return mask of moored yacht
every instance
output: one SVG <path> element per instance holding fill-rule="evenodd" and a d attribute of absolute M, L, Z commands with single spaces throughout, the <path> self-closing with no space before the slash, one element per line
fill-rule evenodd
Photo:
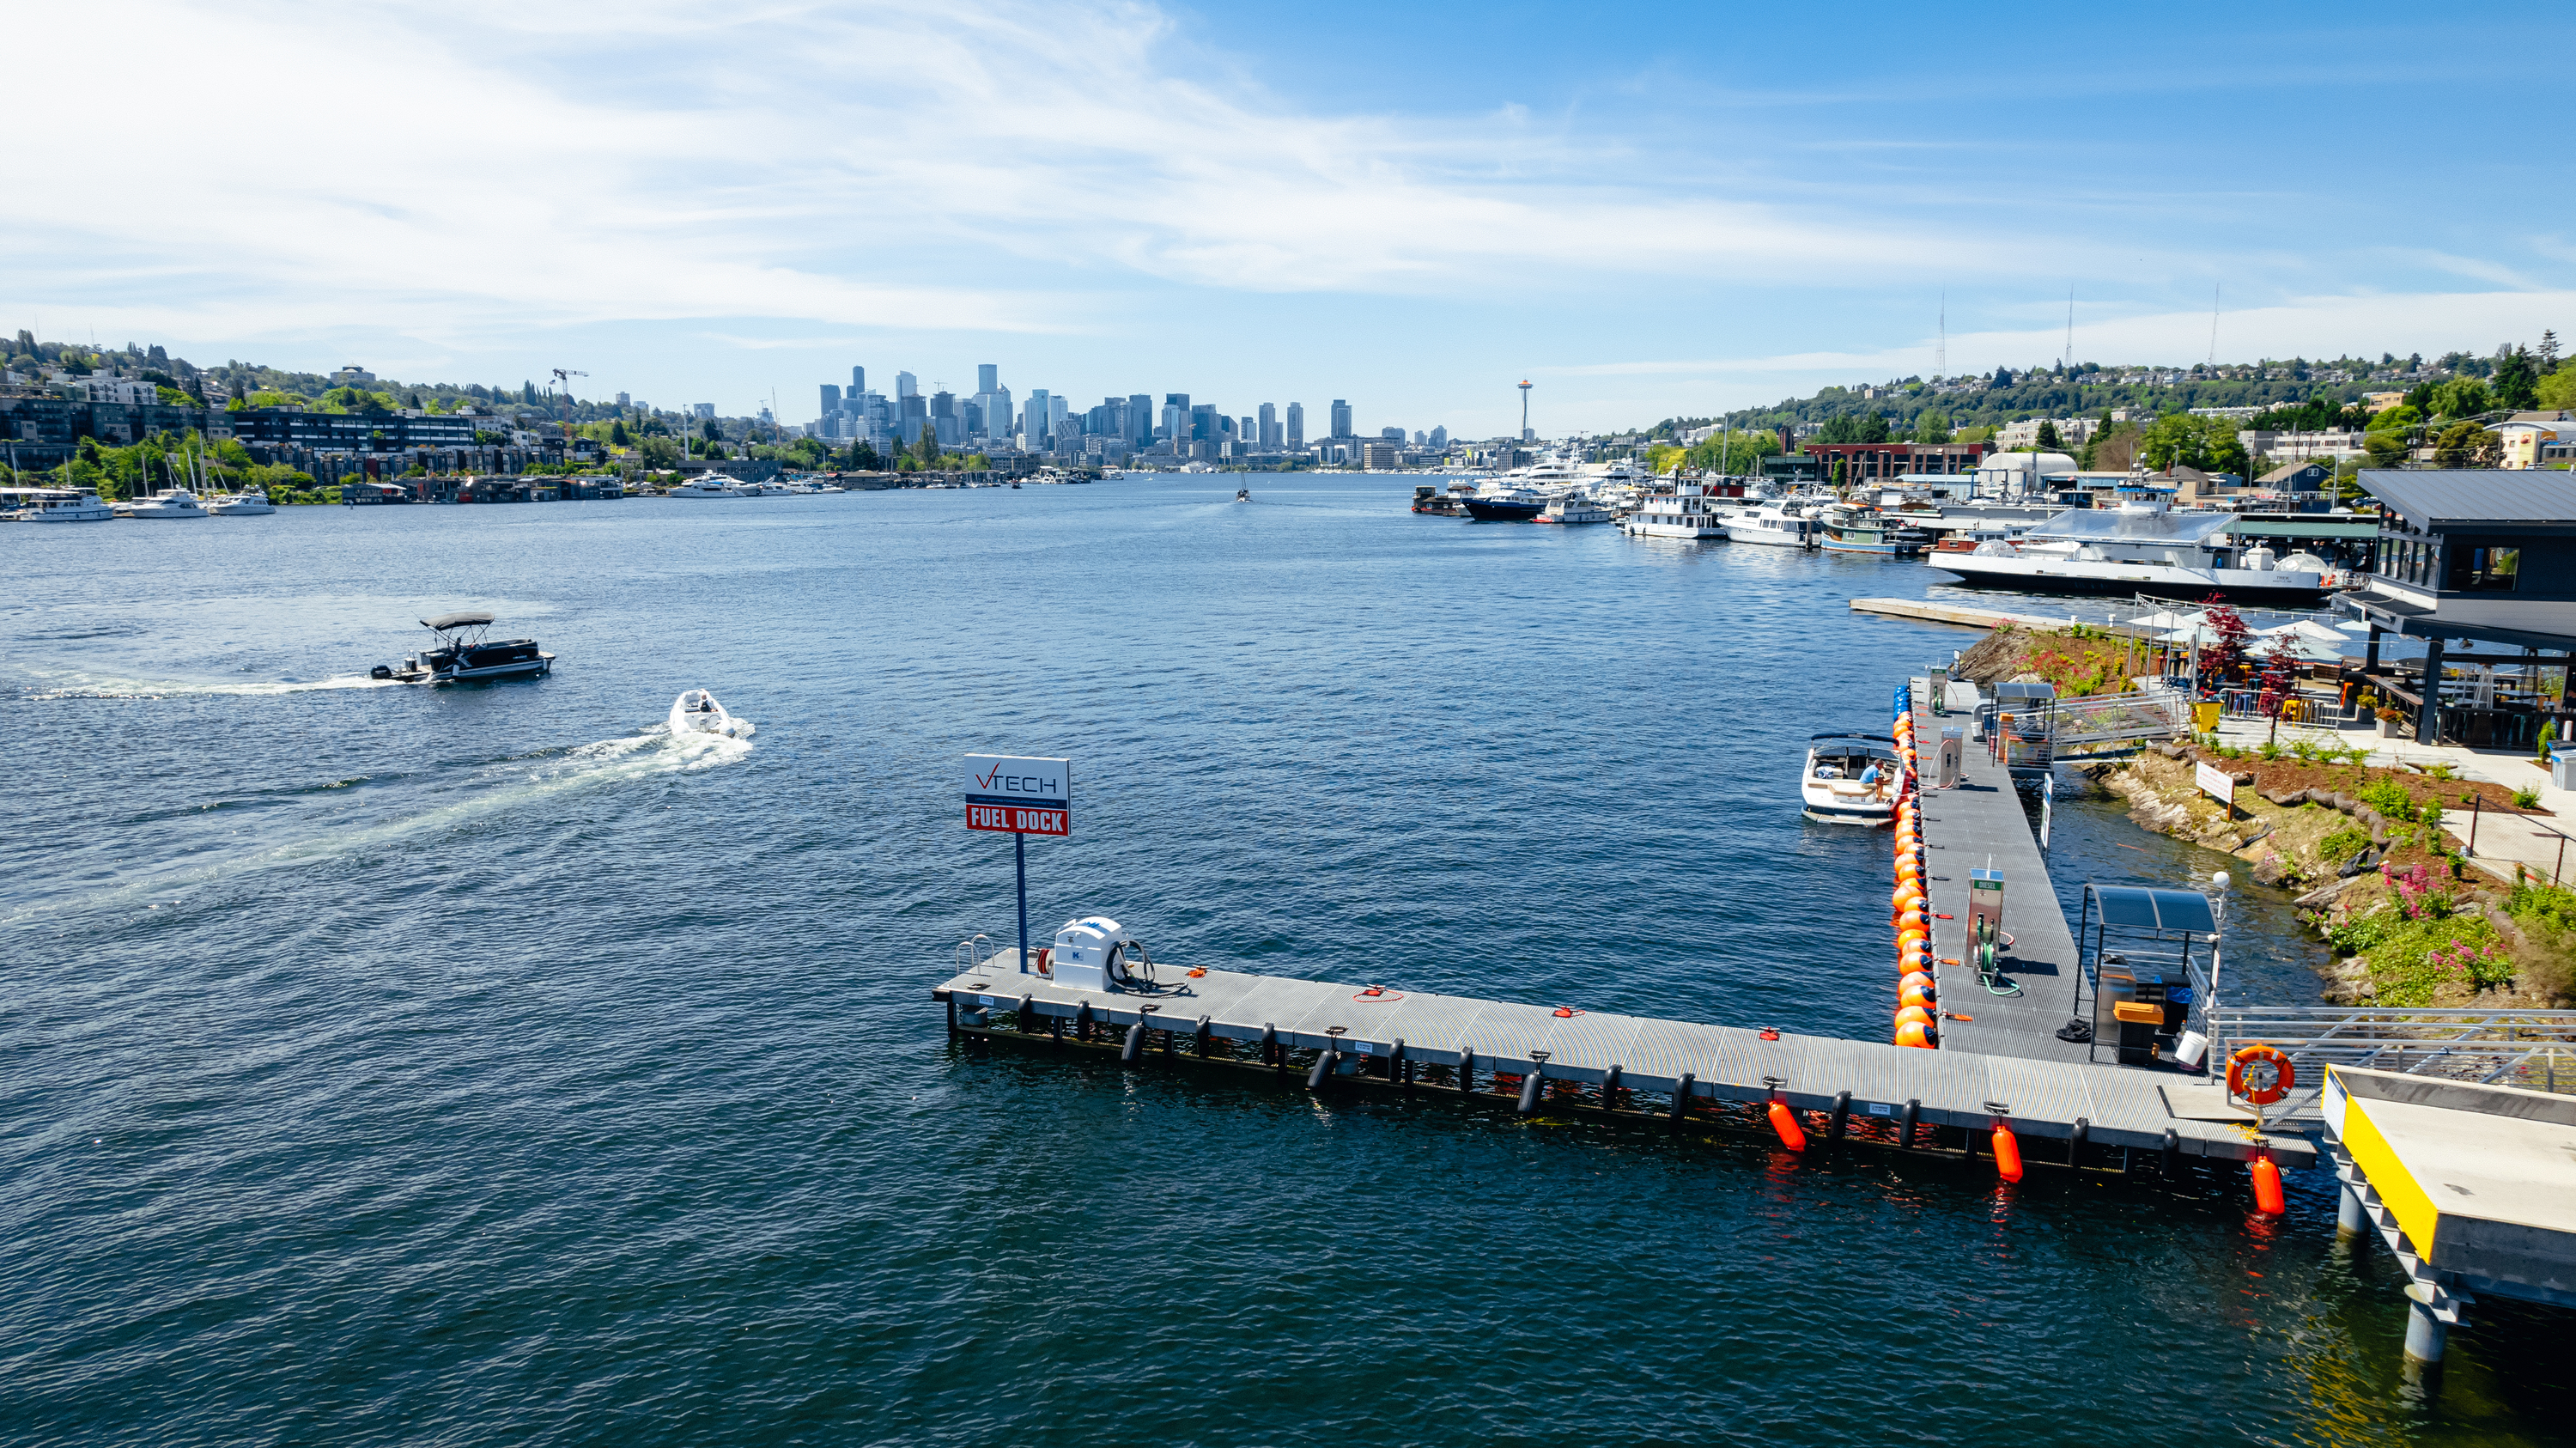
<path fill-rule="evenodd" d="M 2019 542 L 1989 538 L 1965 553 L 1942 552 L 1935 562 L 1971 586 L 2057 594 L 2136 594 L 2197 601 L 2217 592 L 2231 602 L 2283 602 L 2314 607 L 2330 590 L 2331 565 L 2304 550 L 2282 557 L 2260 543 L 2240 548 L 2229 534 L 2235 516 L 2223 513 L 2174 513 L 2152 505 L 2128 505 L 2113 509 L 2069 509 L 2031 527 Z"/>
<path fill-rule="evenodd" d="M 1623 528 L 1632 536 L 1698 538 L 1724 538 L 1733 509 L 1707 494 L 1699 482 L 1680 482 L 1669 492 L 1648 493 L 1623 521 Z"/>
<path fill-rule="evenodd" d="M 240 516 L 270 514 L 277 510 L 263 490 L 252 489 L 244 492 L 220 494 L 206 502 L 206 512 L 216 516 Z"/>
<path fill-rule="evenodd" d="M 1533 521 L 1543 524 L 1575 525 L 1608 523 L 1613 521 L 1613 513 L 1598 503 L 1578 495 L 1568 494 L 1549 503 Z"/>
<path fill-rule="evenodd" d="M 1816 546 L 1818 535 L 1817 523 L 1799 511 L 1776 502 L 1770 502 L 1735 514 L 1726 524 L 1726 535 L 1732 542 L 1774 546 L 1809 548 Z"/>
<path fill-rule="evenodd" d="M 195 495 L 185 488 L 165 488 L 155 492 L 148 497 L 115 506 L 115 513 L 117 517 L 141 520 L 200 519 L 210 516 Z"/>
<path fill-rule="evenodd" d="M 731 488 L 731 480 L 716 474 L 703 474 L 668 490 L 666 496 L 677 498 L 728 498 L 744 496 Z"/>
<path fill-rule="evenodd" d="M 1898 558 L 1919 556 L 1932 541 L 1929 532 L 1867 506 L 1844 504 L 1824 511 L 1822 549 L 1831 552 Z"/>
<path fill-rule="evenodd" d="M 55 523 L 113 521 L 116 511 L 93 491 L 82 489 L 46 488 L 0 488 L 0 521 Z"/>
<path fill-rule="evenodd" d="M 1893 738 L 1846 732 L 1812 735 L 1800 783 L 1804 816 L 1823 822 L 1876 826 L 1893 820 L 1900 766 Z"/>
<path fill-rule="evenodd" d="M 1466 512 L 1477 521 L 1529 521 L 1537 517 L 1549 503 L 1549 497 L 1534 489 L 1515 486 L 1497 488 L 1498 479 L 1487 484 L 1485 489 L 1463 496 L 1461 503 Z"/>

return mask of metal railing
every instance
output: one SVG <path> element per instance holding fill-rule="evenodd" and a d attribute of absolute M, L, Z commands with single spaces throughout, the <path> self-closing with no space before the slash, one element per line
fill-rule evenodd
<path fill-rule="evenodd" d="M 957 973 L 961 974 L 980 966 L 999 953 L 1000 947 L 993 944 L 985 933 L 979 932 L 956 944 L 952 954 Z"/>
<path fill-rule="evenodd" d="M 2179 690 L 2159 689 L 2147 691 L 2056 700 L 2050 712 L 2050 730 L 2056 754 L 2098 752 L 2105 746 L 2123 746 L 2146 740 L 2169 739 L 2189 731 L 2189 698 Z"/>
<path fill-rule="evenodd" d="M 2266 1044 L 2287 1054 L 2297 1066 L 2304 1086 L 2319 1083 L 2328 1064 L 2576 1094 L 2576 1011 L 2307 1006 L 2289 1007 L 2219 1005 L 2209 1012 L 2214 1060 L 2250 1044 Z"/>

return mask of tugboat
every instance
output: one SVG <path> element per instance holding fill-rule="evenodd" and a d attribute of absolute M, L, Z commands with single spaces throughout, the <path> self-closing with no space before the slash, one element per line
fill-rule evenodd
<path fill-rule="evenodd" d="M 399 667 L 378 664 L 370 672 L 371 679 L 438 684 L 548 675 L 555 655 L 542 652 L 534 639 L 490 641 L 486 636 L 495 616 L 486 611 L 454 613 L 420 621 L 433 632 L 434 644 L 430 651 L 407 657 Z"/>

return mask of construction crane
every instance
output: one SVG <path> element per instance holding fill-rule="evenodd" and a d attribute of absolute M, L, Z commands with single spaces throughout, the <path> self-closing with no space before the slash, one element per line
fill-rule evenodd
<path fill-rule="evenodd" d="M 551 371 L 552 380 L 549 385 L 550 401 L 556 386 L 560 386 L 565 404 L 569 404 L 570 398 L 569 379 L 576 376 L 585 377 L 589 375 L 586 371 L 556 368 Z"/>

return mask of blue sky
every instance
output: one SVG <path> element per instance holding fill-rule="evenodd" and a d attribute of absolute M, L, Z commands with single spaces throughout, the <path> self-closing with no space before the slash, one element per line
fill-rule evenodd
<path fill-rule="evenodd" d="M 1521 377 L 1542 431 L 1608 428 L 1767 402 L 1823 384 L 1932 373 L 1946 294 L 1948 371 L 2050 363 L 2063 351 L 2071 289 L 2077 360 L 2191 362 L 2208 354 L 2215 286 L 2220 357 L 2477 348 L 2576 328 L 2576 249 L 2554 58 L 2569 53 L 2576 11 L 2532 6 L 1868 7 L 994 3 L 908 8 L 863 5 L 466 3 L 429 9 L 137 1 L 19 12 L 21 113 L 47 141 L 0 155 L 0 325 L 68 339 L 163 341 L 187 357 L 515 384 L 559 365 L 589 372 L 586 391 L 747 411 L 775 389 L 792 421 L 853 364 L 971 391 L 975 363 L 1076 399 L 1183 390 L 1229 409 L 1350 398 L 1361 423 L 1488 434 L 1516 424 Z"/>

